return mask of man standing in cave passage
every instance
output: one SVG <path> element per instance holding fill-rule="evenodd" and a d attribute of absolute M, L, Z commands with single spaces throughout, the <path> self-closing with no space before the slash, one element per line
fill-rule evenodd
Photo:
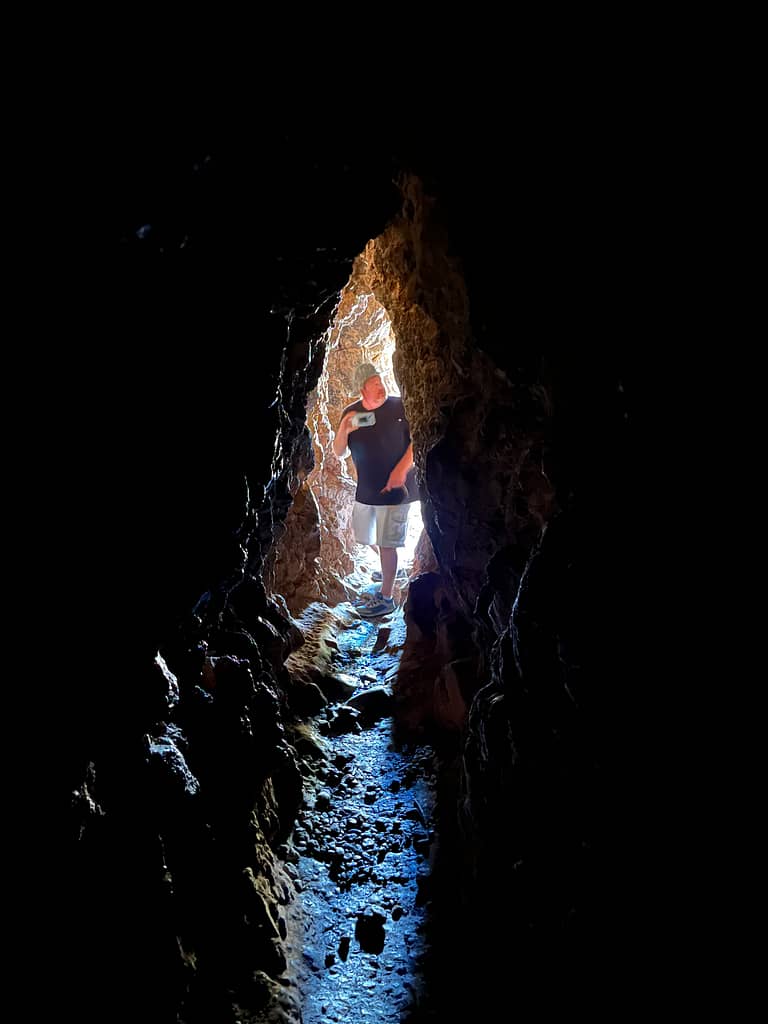
<path fill-rule="evenodd" d="M 388 396 L 379 371 L 372 363 L 364 362 L 355 369 L 353 380 L 354 390 L 361 395 L 360 400 L 345 408 L 333 441 L 333 450 L 340 459 L 351 453 L 357 474 L 357 485 L 352 521 L 355 540 L 378 551 L 381 564 L 382 588 L 357 610 L 364 618 L 377 618 L 391 613 L 395 608 L 392 593 L 398 562 L 397 548 L 405 545 L 410 504 L 419 499 L 413 463 L 413 447 L 401 397 Z"/>

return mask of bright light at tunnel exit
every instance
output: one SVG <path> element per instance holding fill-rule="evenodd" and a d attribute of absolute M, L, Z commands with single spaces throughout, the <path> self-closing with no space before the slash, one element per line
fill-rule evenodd
<path fill-rule="evenodd" d="M 416 546 L 423 529 L 423 523 L 421 513 L 421 503 L 417 501 L 411 504 L 408 520 L 408 526 L 405 545 L 398 550 L 398 564 L 407 568 L 411 566 L 414 558 Z"/>

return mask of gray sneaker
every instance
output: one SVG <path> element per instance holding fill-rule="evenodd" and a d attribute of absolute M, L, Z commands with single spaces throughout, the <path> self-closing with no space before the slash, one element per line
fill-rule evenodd
<path fill-rule="evenodd" d="M 362 592 L 355 598 L 351 602 L 354 608 L 357 609 L 364 607 L 381 599 L 381 591 L 379 587 L 375 587 Z"/>
<path fill-rule="evenodd" d="M 395 611 L 396 605 L 391 597 L 387 598 L 380 594 L 377 601 L 364 605 L 357 609 L 359 616 L 366 618 L 379 618 L 390 614 Z"/>

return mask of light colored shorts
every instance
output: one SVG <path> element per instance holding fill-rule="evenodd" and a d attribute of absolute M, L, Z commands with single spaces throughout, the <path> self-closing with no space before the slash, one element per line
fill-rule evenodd
<path fill-rule="evenodd" d="M 355 539 L 359 544 L 376 545 L 387 548 L 401 547 L 405 545 L 410 504 L 382 506 L 371 506 L 355 502 L 353 508 L 352 523 Z"/>

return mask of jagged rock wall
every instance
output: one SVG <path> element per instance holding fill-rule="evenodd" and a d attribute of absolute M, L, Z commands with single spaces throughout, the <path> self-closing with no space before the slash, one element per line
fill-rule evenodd
<path fill-rule="evenodd" d="M 555 489 L 545 470 L 552 404 L 541 365 L 528 377 L 521 375 L 513 379 L 473 343 L 466 286 L 459 262 L 451 252 L 444 226 L 434 214 L 434 204 L 417 179 L 405 178 L 402 183 L 404 203 L 401 217 L 367 246 L 361 262 L 361 278 L 388 312 L 396 342 L 394 364 L 412 431 L 416 465 L 422 484 L 424 522 L 440 571 L 440 586 L 416 582 L 412 588 L 440 596 L 435 612 L 437 638 L 426 651 L 419 627 L 412 628 L 412 643 L 405 651 L 398 689 L 410 720 L 427 717 L 434 696 L 434 714 L 453 729 L 460 726 L 475 689 L 480 685 L 486 605 L 499 598 L 490 578 L 497 560 L 504 559 L 506 601 L 511 600 L 530 549 L 555 507 Z M 439 667 L 438 675 L 429 680 L 422 664 L 425 658 Z M 459 674 L 444 667 L 459 664 Z"/>
<path fill-rule="evenodd" d="M 460 933 L 485 929 L 501 908 L 510 913 L 509 947 L 524 957 L 531 933 L 548 948 L 562 934 L 575 962 L 580 941 L 599 943 L 609 902 L 596 895 L 595 880 L 606 845 L 601 817 L 611 815 L 605 796 L 610 757 L 602 738 L 607 704 L 604 679 L 586 674 L 590 578 L 586 558 L 589 537 L 599 552 L 604 542 L 594 532 L 600 516 L 591 476 L 581 468 L 621 449 L 620 380 L 571 354 L 565 357 L 511 337 L 507 344 L 479 348 L 464 272 L 436 206 L 415 179 L 404 181 L 404 212 L 364 253 L 365 281 L 390 316 L 396 342 L 395 365 L 414 439 L 415 456 L 424 496 L 424 520 L 438 566 L 412 582 L 407 608 L 408 636 L 396 687 L 400 721 L 409 729 L 431 728 L 453 737 L 461 762 L 453 798 L 460 810 L 459 859 L 472 868 L 461 884 L 462 904 L 469 909 Z M 517 869 L 499 873 L 500 848 Z M 579 447 L 600 437 L 604 452 Z M 490 878 L 494 879 L 493 901 L 482 898 Z M 483 965 L 459 942 L 475 970 Z M 518 840 L 504 843 L 509 828 Z M 589 438 L 591 423 L 601 427 Z"/>
<path fill-rule="evenodd" d="M 520 548 L 519 568 L 553 507 L 554 489 L 543 468 L 550 404 L 549 396 L 540 376 L 511 376 L 474 345 L 469 326 L 466 286 L 457 259 L 451 255 L 448 238 L 432 216 L 433 206 L 419 182 L 409 179 L 404 186 L 404 216 L 370 250 L 371 285 L 389 312 L 397 342 L 395 365 L 415 439 L 416 456 L 424 481 L 426 526 L 441 568 L 449 577 L 466 614 L 472 616 L 491 560 L 501 547 L 512 545 Z"/>

